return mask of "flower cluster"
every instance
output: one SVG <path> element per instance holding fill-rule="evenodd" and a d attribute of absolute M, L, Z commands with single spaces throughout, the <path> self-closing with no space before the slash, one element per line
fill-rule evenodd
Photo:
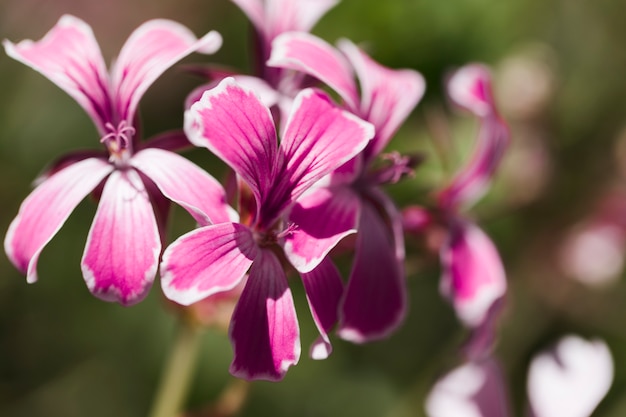
<path fill-rule="evenodd" d="M 80 264 L 89 291 L 101 299 L 131 306 L 146 297 L 158 271 L 164 297 L 185 307 L 213 297 L 238 297 L 228 328 L 234 352 L 230 373 L 244 379 L 280 380 L 301 355 L 300 330 L 288 277 L 299 274 L 319 336 L 309 348 L 312 359 L 325 359 L 332 353 L 331 330 L 344 340 L 362 343 L 387 337 L 401 325 L 407 310 L 405 233 L 422 236 L 432 227 L 446 232 L 438 249 L 442 266 L 441 289 L 472 336 L 465 352 L 476 368 L 462 372 L 497 374 L 497 367 L 490 357 L 497 318 L 507 287 L 504 267 L 494 244 L 466 211 L 486 192 L 510 140 L 508 128 L 496 109 L 489 69 L 476 63 L 459 69 L 448 79 L 447 90 L 452 102 L 477 118 L 480 126 L 472 157 L 448 181 L 439 185 L 429 206 L 412 205 L 400 209 L 384 188 L 413 174 L 418 159 L 395 152 L 384 153 L 393 137 L 421 99 L 425 90 L 424 78 L 415 70 L 386 68 L 349 40 L 340 40 L 336 47 L 309 33 L 319 18 L 336 4 L 336 0 L 233 0 L 252 22 L 257 40 L 255 73 L 247 75 L 208 67 L 197 70 L 210 78 L 209 82 L 188 94 L 182 129 L 145 140 L 141 139 L 137 105 L 148 88 L 166 70 L 193 52 L 212 54 L 222 46 L 221 36 L 213 30 L 199 39 L 182 25 L 168 20 L 150 20 L 132 33 L 108 71 L 90 26 L 74 16 L 64 16 L 40 41 L 3 42 L 7 54 L 44 75 L 74 98 L 93 120 L 103 151 L 74 151 L 54 161 L 22 204 L 5 237 L 5 250 L 12 263 L 33 283 L 37 280 L 38 256 L 82 200 L 91 194 L 99 201 Z M 229 167 L 236 192 L 230 193 L 209 173 L 175 152 L 190 144 L 209 150 Z M 171 201 L 190 214 L 199 226 L 169 243 L 165 238 Z M 335 263 L 335 254 L 352 254 L 349 273 L 345 281 Z M 432 394 L 431 409 L 438 407 L 438 394 Z"/>

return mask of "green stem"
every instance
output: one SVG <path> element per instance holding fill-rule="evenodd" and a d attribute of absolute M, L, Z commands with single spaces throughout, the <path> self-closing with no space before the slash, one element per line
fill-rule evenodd
<path fill-rule="evenodd" d="M 193 325 L 181 319 L 176 340 L 173 346 L 164 369 L 150 415 L 150 417 L 176 417 L 181 411 L 182 405 L 186 398 L 193 374 L 194 369 L 201 338 L 201 331 Z"/>

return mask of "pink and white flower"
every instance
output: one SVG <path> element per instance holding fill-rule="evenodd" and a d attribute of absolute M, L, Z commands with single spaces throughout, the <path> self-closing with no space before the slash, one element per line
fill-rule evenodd
<path fill-rule="evenodd" d="M 132 33 L 109 72 L 106 67 L 97 42 L 89 25 L 76 17 L 65 15 L 40 41 L 27 40 L 14 44 L 5 40 L 3 44 L 8 55 L 40 72 L 73 97 L 87 112 L 94 122 L 107 152 L 103 154 L 93 152 L 75 153 L 61 159 L 24 201 L 5 238 L 5 250 L 12 263 L 27 276 L 28 283 L 37 281 L 37 261 L 42 250 L 54 236 L 81 200 L 103 183 L 98 209 L 90 230 L 81 264 L 83 275 L 90 291 L 99 298 L 128 305 L 138 302 L 146 295 L 155 277 L 161 246 L 160 232 L 152 205 L 165 197 L 181 205 L 201 224 L 226 221 L 235 218 L 235 213 L 226 205 L 223 190 L 214 179 L 198 167 L 180 156 L 162 149 L 140 146 L 136 133 L 135 118 L 139 101 L 150 85 L 166 70 L 182 58 L 193 52 L 214 53 L 221 45 L 221 36 L 213 31 L 198 40 L 185 26 L 169 20 L 153 20 L 145 23 Z"/>
<path fill-rule="evenodd" d="M 346 291 L 341 304 L 339 334 L 342 338 L 359 343 L 386 337 L 401 323 L 406 311 L 406 296 L 404 266 L 404 244 L 401 217 L 391 199 L 380 189 L 380 185 L 397 181 L 401 176 L 411 172 L 411 159 L 394 154 L 387 159 L 388 166 L 378 171 L 372 170 L 372 163 L 389 142 L 393 135 L 421 98 L 425 88 L 424 81 L 420 74 L 412 70 L 394 70 L 381 66 L 348 40 L 340 41 L 338 50 L 311 34 L 300 32 L 286 32 L 275 38 L 268 65 L 313 77 L 325 83 L 339 94 L 346 109 L 375 126 L 376 134 L 361 154 L 333 173 L 327 186 L 319 187 L 298 201 L 289 218 L 299 224 L 299 230 L 287 237 L 286 254 L 294 264 L 308 262 L 312 259 L 306 243 L 310 237 L 321 234 L 325 239 L 321 242 L 331 247 L 345 235 L 346 230 L 358 229 L 355 258 Z M 332 223 L 327 219 L 342 219 Z"/>
<path fill-rule="evenodd" d="M 215 88 L 204 93 L 203 97 L 185 113 L 185 130 L 192 143 L 207 148 L 227 163 L 235 172 L 243 184 L 242 196 L 248 189 L 253 197 L 241 207 L 252 207 L 252 213 L 241 216 L 241 223 L 225 222 L 201 227 L 181 237 L 165 250 L 161 267 L 163 289 L 167 297 L 181 304 L 188 305 L 213 294 L 229 290 L 240 283 L 248 271 L 249 277 L 233 314 L 229 331 L 235 352 L 230 373 L 246 379 L 280 380 L 291 365 L 297 363 L 300 353 L 299 327 L 282 260 L 282 248 L 287 238 L 302 227 L 297 223 L 287 223 L 285 216 L 300 196 L 316 182 L 361 152 L 373 135 L 373 126 L 336 107 L 324 93 L 311 89 L 303 90 L 296 98 L 280 144 L 270 111 L 252 91 L 239 85 L 233 78 L 226 78 Z M 339 274 L 334 266 L 323 257 L 329 246 L 324 242 L 327 231 L 323 229 L 306 244 L 310 259 L 292 264 L 301 274 L 312 314 L 321 336 L 311 349 L 313 358 L 324 358 L 331 352 L 327 333 L 337 320 L 337 307 L 343 288 Z"/>

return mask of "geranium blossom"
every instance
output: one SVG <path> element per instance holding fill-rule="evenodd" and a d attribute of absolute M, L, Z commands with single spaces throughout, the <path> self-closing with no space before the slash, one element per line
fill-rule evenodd
<path fill-rule="evenodd" d="M 379 170 L 372 169 L 373 163 L 424 93 L 424 81 L 420 74 L 412 70 L 392 70 L 377 63 L 349 41 L 341 41 L 338 50 L 313 35 L 302 32 L 288 32 L 280 35 L 274 40 L 272 52 L 268 65 L 299 72 L 319 79 L 335 90 L 343 100 L 347 109 L 376 127 L 376 135 L 360 155 L 333 173 L 328 186 L 320 188 L 299 200 L 291 213 L 290 220 L 299 224 L 299 229 L 287 238 L 286 252 L 292 263 L 305 265 L 314 259 L 306 243 L 311 236 L 323 236 L 328 249 L 344 237 L 343 230 L 358 228 L 355 257 L 347 289 L 342 302 L 339 336 L 357 343 L 385 337 L 399 325 L 406 311 L 406 295 L 404 267 L 404 243 L 401 224 L 401 219 L 393 202 L 380 188 L 382 184 L 396 182 L 401 176 L 411 172 L 410 159 L 395 154 L 387 158 L 387 166 Z M 342 219 L 335 222 L 327 219 Z"/>
<path fill-rule="evenodd" d="M 139 100 L 151 84 L 167 69 L 183 57 L 195 51 L 213 53 L 221 46 L 221 36 L 213 31 L 199 40 L 184 26 L 168 20 L 152 20 L 142 25 L 129 36 L 109 74 L 90 26 L 76 17 L 66 15 L 39 41 L 3 42 L 8 55 L 40 72 L 72 96 L 87 112 L 95 124 L 107 152 L 102 154 L 95 152 L 74 153 L 60 160 L 22 204 L 17 216 L 10 225 L 5 241 L 5 249 L 12 263 L 27 275 L 28 283 L 37 281 L 37 262 L 40 254 L 81 200 L 103 182 L 99 205 L 89 233 L 81 264 L 83 275 L 90 290 L 97 297 L 127 305 L 141 301 L 155 278 L 161 246 L 158 224 L 150 201 L 166 198 L 183 205 L 201 225 L 233 219 L 235 214 L 226 204 L 223 191 L 215 180 L 198 167 L 180 156 L 162 149 L 145 147 L 141 150 L 136 132 L 135 117 Z"/>
<path fill-rule="evenodd" d="M 167 297 L 179 303 L 187 305 L 213 294 L 231 289 L 241 281 L 249 269 L 249 277 L 233 314 L 229 333 L 234 347 L 234 357 L 230 370 L 234 375 L 248 379 L 278 380 L 282 378 L 289 367 L 298 361 L 300 352 L 299 329 L 291 294 L 281 260 L 284 240 L 299 229 L 301 225 L 286 223 L 284 217 L 296 200 L 317 181 L 362 151 L 374 133 L 371 125 L 336 107 L 324 93 L 311 89 L 304 90 L 296 98 L 280 144 L 270 111 L 253 92 L 239 85 L 231 78 L 226 78 L 215 88 L 206 92 L 185 114 L 186 133 L 194 144 L 207 148 L 227 163 L 244 183 L 242 194 L 248 189 L 254 198 L 241 207 L 252 207 L 252 213 L 241 216 L 242 223 L 225 222 L 199 228 L 179 238 L 165 251 L 161 268 L 163 289 Z M 309 247 L 313 261 L 304 265 L 294 264 L 301 274 L 311 310 L 322 337 L 313 345 L 311 355 L 318 358 L 327 356 L 330 350 L 327 333 L 337 319 L 337 305 L 343 288 L 338 272 L 320 253 L 326 251 L 326 245 L 316 245 L 317 236 L 312 236 Z"/>

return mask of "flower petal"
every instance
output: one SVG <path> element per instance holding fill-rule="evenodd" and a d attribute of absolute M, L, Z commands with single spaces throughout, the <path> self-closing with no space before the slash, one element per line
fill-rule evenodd
<path fill-rule="evenodd" d="M 394 231 L 390 229 L 372 205 L 363 202 L 361 212 L 354 263 L 342 305 L 339 332 L 339 336 L 346 340 L 359 343 L 386 337 L 398 327 L 406 314 L 406 293 L 403 262 L 398 256 L 399 249 L 394 241 Z"/>
<path fill-rule="evenodd" d="M 300 354 L 299 327 L 291 293 L 288 287 L 285 273 L 277 257 L 269 250 L 260 250 L 251 268 L 248 281 L 232 316 L 229 333 L 234 351 L 234 357 L 229 371 L 235 376 L 249 380 L 260 379 L 274 381 L 282 379 L 290 366 L 298 362 Z"/>
<path fill-rule="evenodd" d="M 358 90 L 352 69 L 341 53 L 320 38 L 304 32 L 288 32 L 280 35 L 273 41 L 271 56 L 267 62 L 267 66 L 289 69 L 303 72 L 318 79 L 329 86 L 338 93 L 352 110 L 359 111 Z"/>
<path fill-rule="evenodd" d="M 505 272 L 496 248 L 486 234 L 475 225 L 468 222 L 458 221 L 451 227 L 449 238 L 441 250 L 441 256 L 443 271 L 441 282 L 441 290 L 443 294 L 451 299 L 458 316 L 465 324 L 471 327 L 479 326 L 484 321 L 491 306 L 505 294 L 507 286 Z"/>
<path fill-rule="evenodd" d="M 284 248 L 285 254 L 293 266 L 300 272 L 311 272 L 336 244 L 346 236 L 357 231 L 360 203 L 359 197 L 346 187 L 334 187 L 332 188 L 320 188 L 304 195 L 294 204 L 289 215 L 289 221 L 297 227 L 294 232 L 285 237 Z"/>
<path fill-rule="evenodd" d="M 261 205 L 275 177 L 277 148 L 276 132 L 269 109 L 263 105 L 258 97 L 251 91 L 240 86 L 231 78 L 226 78 L 215 88 L 205 92 L 200 100 L 193 104 L 185 114 L 185 130 L 191 142 L 198 146 L 206 147 L 224 161 L 249 184 L 257 200 L 257 206 Z"/>
<path fill-rule="evenodd" d="M 337 322 L 338 318 L 338 308 L 344 287 L 339 272 L 333 263 L 329 258 L 324 258 L 316 268 L 307 273 L 302 273 L 301 276 L 306 293 L 308 302 L 314 321 L 321 336 L 312 345 L 310 351 L 310 356 L 314 359 L 326 359 L 332 351 L 332 347 L 329 340 L 328 333 Z"/>
<path fill-rule="evenodd" d="M 199 167 L 186 159 L 172 152 L 153 148 L 148 148 L 137 153 L 131 160 L 131 164 L 145 174 L 149 179 L 153 181 L 164 195 L 187 210 L 199 224 L 204 225 L 234 221 L 238 220 L 238 215 L 226 202 L 226 195 L 222 186 L 211 176 Z"/>
<path fill-rule="evenodd" d="M 491 75 L 489 69 L 483 65 L 479 64 L 469 64 L 454 72 L 448 81 L 447 86 L 448 93 L 453 102 L 459 106 L 471 112 L 478 117 L 486 117 L 495 113 L 497 114 L 493 97 L 491 83 Z"/>
<path fill-rule="evenodd" d="M 178 61 L 196 51 L 208 54 L 214 53 L 220 48 L 222 41 L 221 36 L 213 30 L 199 39 L 186 27 L 176 22 L 163 19 L 157 19 L 146 22 L 134 31 L 124 45 L 117 60 L 112 69 L 111 77 L 120 119 L 132 122 L 137 106 L 140 99 L 151 84 L 164 72 Z"/>
<path fill-rule="evenodd" d="M 241 281 L 257 254 L 258 249 L 249 228 L 237 223 L 221 223 L 200 228 L 181 236 L 164 251 L 161 267 L 161 283 L 166 297 L 182 305 L 189 305 L 216 293 L 227 291 L 233 288 Z"/>
<path fill-rule="evenodd" d="M 262 209 L 267 215 L 260 216 L 265 219 L 274 219 L 286 207 L 317 181 L 354 157 L 362 151 L 374 134 L 372 125 L 335 106 L 326 94 L 314 89 L 307 89 L 300 92 L 294 101 L 292 112 L 286 126 L 285 133 L 280 145 L 279 157 L 281 158 L 278 182 L 272 189 L 271 201 L 267 201 Z"/>
<path fill-rule="evenodd" d="M 105 131 L 105 123 L 111 120 L 113 108 L 110 101 L 108 73 L 98 44 L 89 25 L 74 16 L 64 15 L 52 29 L 40 40 L 36 42 L 25 40 L 15 45 L 6 39 L 3 43 L 7 54 L 13 58 L 29 66 L 39 72 L 65 91 L 83 107 L 93 120 L 102 135 Z"/>
<path fill-rule="evenodd" d="M 44 246 L 48 243 L 61 227 L 74 209 L 113 169 L 111 165 L 101 159 L 89 158 L 75 163 L 62 169 L 46 179 L 25 199 L 21 206 L 18 214 L 9 227 L 4 243 L 7 256 L 20 271 L 27 274 L 27 281 L 31 283 L 37 281 L 37 273 L 36 269 L 38 258 Z"/>
<path fill-rule="evenodd" d="M 361 86 L 361 110 L 358 115 L 373 124 L 376 130 L 376 135 L 364 152 L 366 161 L 380 153 L 388 143 L 392 136 L 417 104 L 425 92 L 425 82 L 422 76 L 416 71 L 407 69 L 393 70 L 378 64 L 351 42 L 343 39 L 339 44 L 339 49 L 346 55 L 356 72 Z"/>
<path fill-rule="evenodd" d="M 137 172 L 133 170 L 114 171 L 106 181 L 98 208 L 89 233 L 81 265 L 84 278 L 90 291 L 96 296 L 107 301 L 116 301 L 123 305 L 129 305 L 139 302 L 147 295 L 156 274 L 161 246 L 159 232 L 152 207 L 144 186 Z"/>
<path fill-rule="evenodd" d="M 511 415 L 503 376 L 499 364 L 491 359 L 480 362 L 469 362 L 448 373 L 437 382 L 427 397 L 425 406 L 428 417 L 449 417 L 453 416 L 474 417 L 505 417 Z"/>
<path fill-rule="evenodd" d="M 532 417 L 589 417 L 609 390 L 613 382 L 614 366 L 611 354 L 606 344 L 600 340 L 587 341 L 577 336 L 570 335 L 561 339 L 553 352 L 544 352 L 533 359 L 529 369 L 527 384 L 528 395 L 532 410 Z"/>

